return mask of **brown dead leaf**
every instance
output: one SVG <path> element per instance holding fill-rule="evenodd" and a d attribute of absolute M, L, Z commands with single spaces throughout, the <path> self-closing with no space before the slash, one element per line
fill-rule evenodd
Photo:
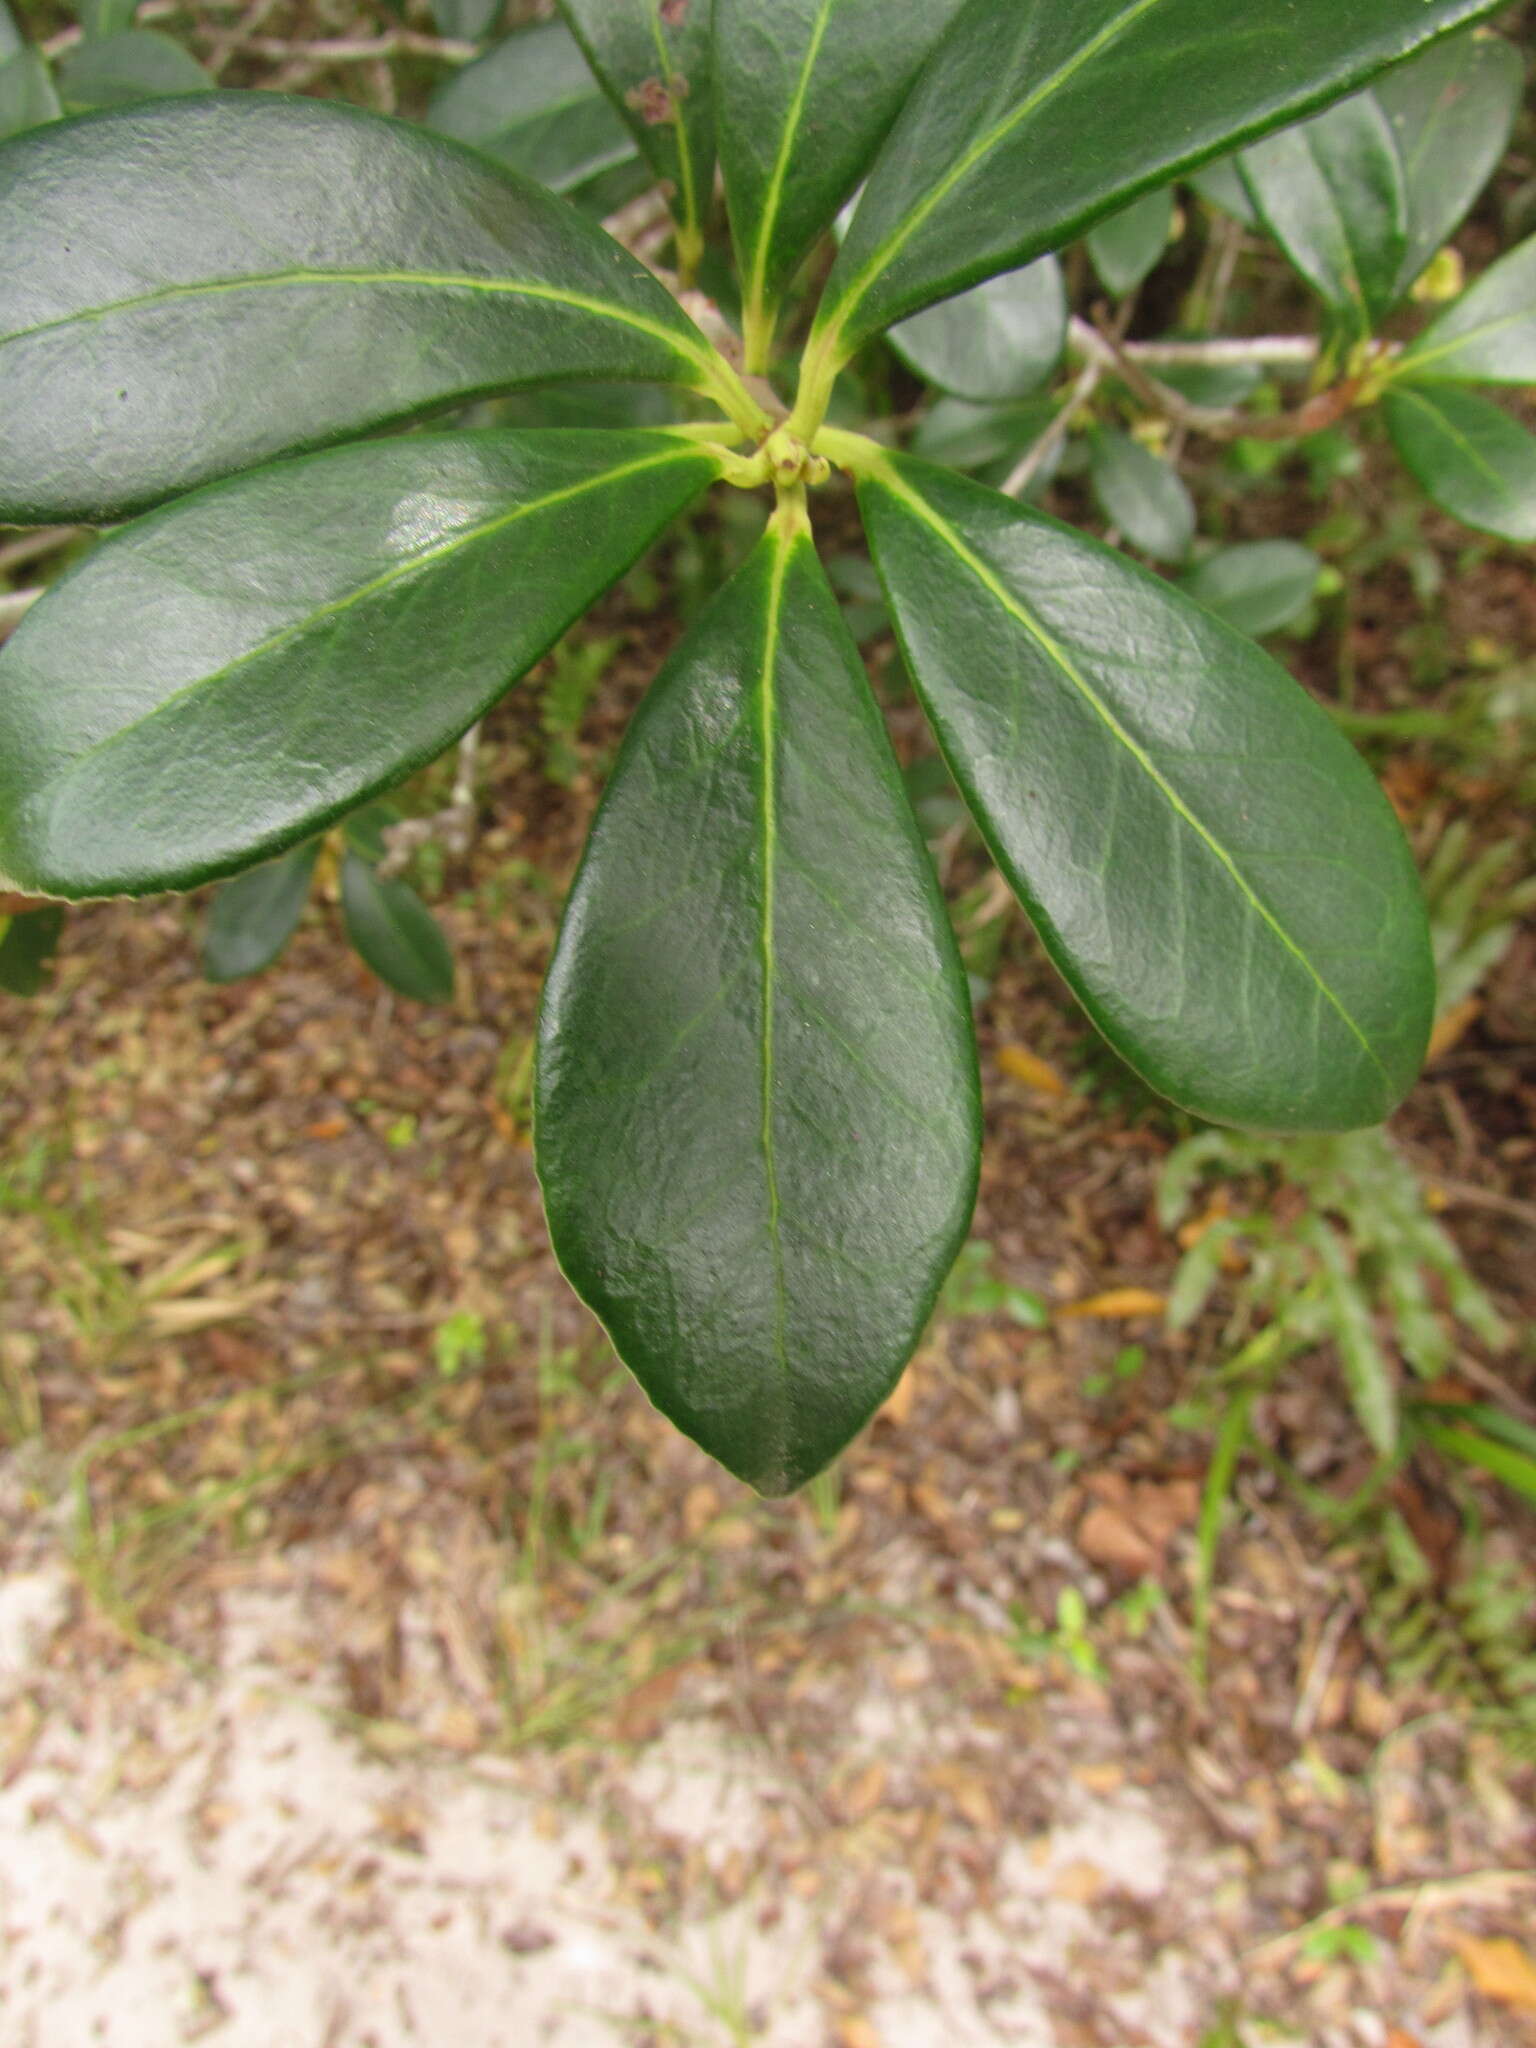
<path fill-rule="evenodd" d="M 914 1368 L 909 1366 L 890 1395 L 877 1412 L 876 1419 L 888 1421 L 899 1428 L 908 1422 L 915 1401 L 917 1389 L 917 1376 Z"/>
<path fill-rule="evenodd" d="M 313 1140 L 328 1141 L 337 1139 L 345 1135 L 351 1128 L 350 1119 L 341 1114 L 316 1121 L 304 1127 L 303 1136 Z"/>
<path fill-rule="evenodd" d="M 682 1680 L 686 1666 L 680 1663 L 647 1679 L 627 1695 L 614 1716 L 614 1733 L 621 1742 L 650 1742 L 658 1735 Z"/>
<path fill-rule="evenodd" d="M 1021 1045 L 1009 1043 L 999 1048 L 996 1058 L 999 1069 L 1007 1076 L 1038 1092 L 1059 1097 L 1068 1093 L 1067 1083 L 1051 1064 Z"/>
<path fill-rule="evenodd" d="M 1091 1562 L 1123 1572 L 1133 1577 L 1149 1576 L 1155 1573 L 1161 1560 L 1158 1546 L 1142 1533 L 1126 1513 L 1109 1504 L 1098 1504 L 1084 1516 L 1077 1533 L 1078 1547 Z"/>
<path fill-rule="evenodd" d="M 1089 1561 L 1139 1577 L 1158 1574 L 1165 1565 L 1168 1545 L 1183 1529 L 1193 1526 L 1199 1515 L 1199 1486 L 1194 1480 L 1130 1482 L 1123 1474 L 1112 1472 L 1091 1475 L 1085 1485 L 1097 1502 L 1084 1516 L 1077 1533 L 1077 1544 Z"/>
<path fill-rule="evenodd" d="M 1168 1302 L 1163 1294 L 1145 1288 L 1127 1287 L 1107 1291 L 1064 1305 L 1056 1311 L 1059 1318 L 1127 1320 L 1143 1317 L 1162 1317 Z"/>
<path fill-rule="evenodd" d="M 884 1797 L 888 1776 L 885 1764 L 876 1760 L 852 1776 L 838 1792 L 838 1804 L 845 1819 L 854 1822 L 867 1818 L 879 1807 Z"/>
<path fill-rule="evenodd" d="M 1509 1938 L 1487 1939 L 1454 1935 L 1453 1944 L 1477 1991 L 1486 1998 L 1521 2012 L 1536 2013 L 1536 1963 L 1525 1949 Z"/>

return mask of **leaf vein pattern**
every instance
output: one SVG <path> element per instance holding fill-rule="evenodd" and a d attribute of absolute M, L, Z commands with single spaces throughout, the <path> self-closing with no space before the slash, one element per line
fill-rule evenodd
<path fill-rule="evenodd" d="M 883 466 L 878 479 L 907 509 L 941 539 L 1024 630 L 1082 698 L 1227 873 L 1254 914 L 1264 922 L 1307 975 L 1317 996 L 1327 1001 L 1374 1068 L 1389 1080 L 1383 1062 L 1340 997 L 1324 982 L 1315 965 L 1252 886 L 1231 855 L 1179 795 L 1145 749 L 1122 724 L 1085 675 L 1080 672 L 1063 649 L 955 529 L 891 468 Z"/>
<path fill-rule="evenodd" d="M 691 458 L 698 451 L 678 448 L 660 455 L 646 457 L 545 495 L 456 534 L 396 564 L 345 595 L 316 608 L 301 619 L 271 635 L 221 667 L 196 678 L 172 692 L 141 717 L 121 727 L 73 757 L 61 775 L 52 778 L 54 787 L 64 784 L 81 766 L 123 743 L 187 699 L 234 674 L 238 670 L 310 632 L 334 630 L 335 622 L 356 606 L 462 548 L 484 540 L 524 518 L 635 475 Z"/>

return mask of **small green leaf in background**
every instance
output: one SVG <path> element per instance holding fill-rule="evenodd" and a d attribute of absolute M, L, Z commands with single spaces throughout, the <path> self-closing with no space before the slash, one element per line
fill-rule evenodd
<path fill-rule="evenodd" d="M 1105 289 L 1118 298 L 1137 288 L 1156 266 L 1168 244 L 1173 222 L 1174 194 L 1171 186 L 1147 193 L 1091 230 L 1086 241 L 1095 270 Z"/>
<path fill-rule="evenodd" d="M 1398 296 L 1405 294 L 1465 217 L 1495 171 L 1507 147 L 1521 99 L 1525 67 L 1519 52 L 1502 37 L 1480 30 L 1445 39 L 1422 56 L 1385 74 L 1374 89 L 1396 139 L 1404 170 L 1408 225 L 1407 249 L 1397 282 Z"/>
<path fill-rule="evenodd" d="M 886 1398 L 916 1343 L 966 1231 L 975 1191 L 979 1101 L 969 1002 L 947 916 L 858 657 L 808 538 L 773 529 L 694 627 L 652 687 L 630 727 L 571 895 L 542 1004 L 535 1145 L 552 1240 L 566 1276 L 603 1321 L 620 1355 L 664 1413 L 732 1471 L 765 1494 L 788 1493 L 826 1466 Z"/>
<path fill-rule="evenodd" d="M 1259 227 L 1259 218 L 1242 175 L 1240 154 L 1218 157 L 1190 174 L 1188 182 L 1201 199 L 1243 226 L 1251 229 Z"/>
<path fill-rule="evenodd" d="M 62 109 L 48 65 L 37 51 L 19 47 L 16 53 L 0 62 L 0 142 L 58 118 Z"/>
<path fill-rule="evenodd" d="M 673 186 L 672 208 L 690 264 L 697 262 L 712 196 L 716 148 L 711 40 L 711 0 L 559 0 L 559 5 L 596 74 L 657 176 Z"/>
<path fill-rule="evenodd" d="M 613 241 L 553 194 L 446 138 L 339 104 L 257 91 L 141 105 L 31 131 L 0 150 L 0 215 L 6 223 L 0 278 L 0 419 L 5 420 L 0 523 L 109 518 L 281 452 L 313 446 L 499 390 L 568 376 L 729 387 L 729 372 L 661 284 Z"/>
<path fill-rule="evenodd" d="M 275 861 L 264 863 L 220 887 L 209 911 L 202 952 L 202 967 L 205 978 L 214 983 L 228 983 L 263 971 L 279 957 L 295 931 L 308 897 L 320 843 L 312 841 Z"/>
<path fill-rule="evenodd" d="M 402 813 L 391 803 L 380 801 L 367 804 L 353 812 L 341 822 L 346 846 L 366 862 L 377 865 L 384 861 L 388 852 L 387 832 L 401 821 Z"/>
<path fill-rule="evenodd" d="M 783 288 L 851 193 L 892 123 L 919 69 L 960 5 L 960 0 L 773 0 L 713 0 L 722 168 L 746 311 L 751 368 L 762 368 L 772 317 Z"/>
<path fill-rule="evenodd" d="M 1187 487 L 1172 467 L 1128 435 L 1115 430 L 1102 430 L 1093 435 L 1090 478 L 1094 495 L 1106 521 L 1120 529 L 1125 539 L 1141 552 L 1158 561 L 1176 564 L 1186 559 L 1195 533 L 1196 509 Z"/>
<path fill-rule="evenodd" d="M 37 995 L 46 983 L 49 966 L 56 951 L 64 925 L 64 912 L 61 906 L 49 905 L 37 910 L 16 913 L 7 920 L 0 919 L 0 991 L 23 998 Z"/>
<path fill-rule="evenodd" d="M 984 483 L 1001 484 L 1050 426 L 1057 409 L 1048 397 L 1038 397 L 1003 405 L 980 405 L 959 398 L 943 397 L 924 414 L 913 436 L 912 451 L 925 459 L 977 475 Z M 1031 496 L 1049 484 L 1060 462 L 1062 443 L 1058 441 L 1035 475 Z"/>
<path fill-rule="evenodd" d="M 1052 375 L 1061 359 L 1067 331 L 1068 307 L 1061 265 L 1052 255 L 1016 271 L 1007 273 L 930 308 L 891 329 L 886 338 L 906 363 L 940 390 L 979 403 L 1005 403 L 1032 394 Z"/>
<path fill-rule="evenodd" d="M 907 662 L 947 759 L 998 865 L 1030 913 L 1047 951 L 1114 1048 L 1159 1092 L 1209 1120 L 1275 1130 L 1348 1129 L 1380 1122 L 1415 1079 L 1429 1035 L 1435 990 L 1427 921 L 1412 857 L 1389 804 L 1325 712 L 1263 651 L 1126 557 L 978 485 L 905 457 L 886 456 L 860 481 L 860 502 Z"/>
<path fill-rule="evenodd" d="M 112 108 L 170 95 L 208 92 L 215 82 L 187 51 L 170 37 L 153 30 L 128 29 L 84 41 L 64 53 L 57 65 L 58 90 L 67 112 Z"/>
<path fill-rule="evenodd" d="M 1235 544 L 1215 551 L 1183 578 L 1182 589 L 1239 631 L 1256 638 L 1281 630 L 1301 617 L 1313 601 L 1323 564 L 1310 548 L 1286 539 Z"/>
<path fill-rule="evenodd" d="M 139 0 L 77 0 L 76 15 L 83 33 L 87 39 L 99 39 L 114 36 L 132 27 Z"/>
<path fill-rule="evenodd" d="M 156 891 L 209 881 L 304 839 L 441 752 L 549 648 L 719 470 L 711 455 L 672 434 L 484 430 L 377 441 L 272 466 L 200 490 L 116 532 L 46 593 L 0 649 L 0 869 L 19 888 L 67 897 Z"/>
<path fill-rule="evenodd" d="M 1536 384 L 1536 237 L 1532 237 L 1496 262 L 1418 338 L 1401 354 L 1394 367 L 1395 377 L 1416 383 L 1434 381 Z"/>
<path fill-rule="evenodd" d="M 1383 403 L 1387 427 L 1399 455 L 1431 500 L 1465 524 L 1515 542 L 1536 542 L 1536 438 L 1486 397 L 1451 386 L 1416 386 L 1404 384 L 1389 390 Z"/>
<path fill-rule="evenodd" d="M 0 65 L 19 53 L 25 46 L 24 40 L 5 0 L 0 0 Z"/>
<path fill-rule="evenodd" d="M 446 81 L 432 97 L 426 118 L 428 127 L 472 145 L 557 192 L 572 192 L 603 172 L 636 159 L 635 142 L 597 82 L 577 43 L 562 22 L 549 22 L 512 34 Z"/>
<path fill-rule="evenodd" d="M 1407 202 L 1402 165 L 1391 126 L 1374 94 L 1367 92 L 1342 102 L 1318 116 L 1265 139 L 1244 153 L 1241 170 L 1256 208 L 1295 267 L 1337 316 L 1350 343 L 1366 339 L 1395 300 L 1408 244 Z"/>
<path fill-rule="evenodd" d="M 377 976 L 398 993 L 427 1004 L 451 1001 L 454 985 L 452 953 L 440 926 L 416 892 L 403 881 L 381 878 L 375 868 L 350 851 L 344 856 L 342 872 L 342 910 L 348 938 L 360 957 Z"/>
<path fill-rule="evenodd" d="M 440 35 L 447 39 L 469 42 L 478 42 L 491 32 L 501 15 L 504 0 L 433 0 L 433 17 Z"/>

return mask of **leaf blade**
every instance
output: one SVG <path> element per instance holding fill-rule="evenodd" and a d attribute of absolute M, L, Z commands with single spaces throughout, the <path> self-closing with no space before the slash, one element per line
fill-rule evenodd
<path fill-rule="evenodd" d="M 720 105 L 720 149 L 728 206 L 743 284 L 749 338 L 770 326 L 782 289 L 846 200 L 892 123 L 911 83 L 962 3 L 957 0 L 806 0 L 782 0 L 767 14 L 757 0 L 714 0 L 714 58 Z"/>
<path fill-rule="evenodd" d="M 843 361 L 863 340 L 927 302 L 1061 245 L 1158 183 L 1311 111 L 1444 34 L 1493 10 L 1486 0 L 1367 0 L 1346 10 L 1322 0 L 1284 9 L 1233 9 L 1226 0 L 1087 0 L 999 9 L 988 0 L 970 0 L 920 79 L 872 174 L 831 278 L 816 330 L 828 358 Z M 1148 122 L 1143 114 L 1162 94 L 1181 111 L 1177 123 Z M 1010 196 L 1029 189 L 1032 205 L 1023 220 Z"/>
<path fill-rule="evenodd" d="M 398 879 L 381 877 L 370 864 L 349 850 L 342 861 L 342 908 L 347 935 L 354 949 L 379 979 L 396 992 L 423 1003 L 438 1004 L 452 1000 L 455 976 L 452 954 L 442 929 L 415 890 Z"/>
<path fill-rule="evenodd" d="M 636 159 L 634 140 L 613 109 L 565 24 L 552 20 L 511 34 L 449 79 L 434 94 L 425 119 L 434 130 L 485 151 L 505 165 L 561 194 L 574 191 L 601 173 Z"/>
<path fill-rule="evenodd" d="M 673 212 L 694 261 L 701 247 L 710 200 L 716 148 L 710 24 L 711 0 L 558 0 L 558 5 L 600 82 L 659 178 L 672 182 L 675 193 Z"/>
<path fill-rule="evenodd" d="M 1487 399 L 1452 385 L 1421 387 L 1405 383 L 1388 390 L 1383 405 L 1388 432 L 1401 458 L 1428 495 L 1438 505 L 1471 527 L 1517 542 L 1536 542 L 1536 439 Z"/>
<path fill-rule="evenodd" d="M 1433 978 L 1426 921 L 1410 856 L 1386 801 L 1330 722 L 1266 656 L 1123 558 L 982 488 L 904 458 L 887 458 L 860 485 L 861 505 L 909 664 L 943 749 L 999 865 L 1024 902 L 1056 964 L 1110 1043 L 1159 1091 L 1210 1120 L 1280 1130 L 1347 1128 L 1380 1120 L 1414 1079 L 1430 1030 Z"/>
<path fill-rule="evenodd" d="M 1525 66 L 1517 50 L 1499 35 L 1479 30 L 1446 38 L 1421 56 L 1387 74 L 1374 90 L 1398 138 L 1407 198 L 1408 244 L 1397 283 L 1398 295 L 1406 294 L 1435 253 L 1448 241 L 1494 173 L 1507 147 L 1520 104 Z"/>
<path fill-rule="evenodd" d="M 213 485 L 118 532 L 52 588 L 0 650 L 0 871 L 34 880 L 39 894 L 72 897 L 190 887 L 287 848 L 438 754 L 549 647 L 717 471 L 716 460 L 674 434 L 506 431 L 409 438 L 328 452 Z"/>
<path fill-rule="evenodd" d="M 1536 383 L 1536 239 L 1534 235 L 1495 263 L 1420 336 L 1405 349 L 1394 366 L 1394 378 L 1417 383 L 1439 382 Z"/>
<path fill-rule="evenodd" d="M 712 351 L 662 287 L 594 226 L 543 190 L 440 137 L 333 103 L 231 92 L 149 104 L 35 130 L 0 149 L 0 207 L 14 223 L 0 280 L 0 402 L 8 427 L 0 469 L 0 521 L 111 517 L 275 454 L 332 441 L 486 392 L 561 376 L 690 383 L 713 376 Z M 263 404 L 231 407 L 230 394 L 255 388 Z M 60 265 L 59 246 L 75 246 L 77 261 Z"/>
<path fill-rule="evenodd" d="M 1269 137 L 1244 152 L 1240 169 L 1257 211 L 1293 265 L 1343 323 L 1349 341 L 1365 340 L 1395 300 L 1408 245 L 1408 202 L 1404 172 L 1394 132 L 1375 94 L 1367 92 L 1340 102 L 1314 118 Z"/>
<path fill-rule="evenodd" d="M 204 978 L 221 985 L 262 972 L 280 956 L 296 929 L 304 909 L 320 847 L 313 840 L 274 861 L 263 864 L 221 886 L 210 909 L 201 953 Z"/>
<path fill-rule="evenodd" d="M 973 1197 L 978 1128 L 969 1003 L 938 893 L 862 671 L 808 541 L 771 532 L 664 670 L 631 727 L 570 900 L 541 1016 L 535 1144 L 553 1242 L 564 1269 L 659 1407 L 730 1469 L 765 1493 L 790 1491 L 837 1453 L 891 1389 L 963 1237 Z"/>
<path fill-rule="evenodd" d="M 942 390 L 977 403 L 1006 403 L 1032 394 L 1051 376 L 1060 360 L 1067 337 L 1068 307 L 1062 269 L 1056 258 L 1047 256 L 1017 272 L 1005 273 L 950 300 L 943 301 L 893 328 L 886 339 L 906 362 Z"/>

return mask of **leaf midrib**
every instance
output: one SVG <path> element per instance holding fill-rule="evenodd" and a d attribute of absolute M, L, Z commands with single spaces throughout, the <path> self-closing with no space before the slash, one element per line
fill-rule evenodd
<path fill-rule="evenodd" d="M 1112 735 L 1149 778 L 1166 801 L 1229 875 L 1248 905 L 1298 963 L 1389 1086 L 1391 1077 L 1360 1025 L 1244 875 L 1231 854 L 1196 815 L 1058 642 L 1009 590 L 991 567 L 965 543 L 957 531 L 887 464 L 882 464 L 873 480 L 888 489 L 962 561 L 1074 687 Z"/>
<path fill-rule="evenodd" d="M 982 160 L 1004 141 L 1009 133 L 1070 82 L 1077 72 L 1154 9 L 1162 0 L 1133 0 L 1133 4 L 1105 27 L 978 140 L 926 196 L 907 213 L 899 227 L 881 243 L 840 298 L 830 325 L 840 333 L 878 275 L 887 268 L 930 216 Z"/>
<path fill-rule="evenodd" d="M 80 308 L 57 318 L 0 335 L 0 348 L 68 327 L 150 307 L 204 297 L 216 297 L 251 290 L 330 287 L 351 285 L 479 291 L 492 296 L 521 296 L 561 305 L 625 325 L 658 341 L 703 369 L 708 369 L 707 345 L 695 346 L 688 336 L 606 300 L 554 286 L 516 280 L 479 277 L 464 273 L 373 269 L 336 270 L 296 267 L 291 270 L 165 286 L 100 306 Z"/>
<path fill-rule="evenodd" d="M 755 243 L 746 304 L 761 312 L 765 309 L 768 256 L 782 204 L 790 157 L 802 121 L 814 72 L 836 0 L 822 0 L 805 52 L 795 90 L 789 107 L 765 198 Z"/>
<path fill-rule="evenodd" d="M 702 227 L 689 130 L 682 99 L 672 94 L 671 81 L 674 74 L 673 54 L 660 17 L 660 0 L 648 0 L 648 15 L 652 41 L 661 67 L 660 83 L 667 94 L 676 135 L 683 218 L 683 224 L 696 230 Z"/>
<path fill-rule="evenodd" d="M 200 692 L 218 685 L 236 672 L 429 566 L 528 517 L 607 485 L 675 462 L 697 459 L 702 451 L 691 446 L 669 449 L 546 494 L 457 533 L 395 565 L 350 592 L 311 611 L 222 665 L 190 680 L 138 717 L 67 759 L 65 767 L 39 784 L 26 801 L 31 810 L 46 796 L 54 797 L 89 762 L 96 761 Z"/>
<path fill-rule="evenodd" d="M 759 797 L 759 849 L 762 868 L 760 955 L 763 977 L 761 1059 L 761 1139 L 768 1206 L 768 1228 L 774 1284 L 774 1350 L 780 1374 L 779 1421 L 782 1430 L 780 1468 L 788 1466 L 788 1435 L 792 1382 L 787 1352 L 787 1299 L 775 1135 L 776 1089 L 774 1022 L 778 977 L 776 953 L 777 775 L 777 720 L 776 675 L 784 587 L 795 542 L 778 536 L 769 581 L 759 698 L 762 767 Z"/>
<path fill-rule="evenodd" d="M 1497 469 L 1444 409 L 1410 387 L 1402 386 L 1391 395 L 1398 400 L 1411 402 L 1429 417 L 1433 427 L 1454 446 L 1471 467 L 1481 472 L 1497 498 L 1517 510 L 1523 501 L 1504 473 Z"/>

